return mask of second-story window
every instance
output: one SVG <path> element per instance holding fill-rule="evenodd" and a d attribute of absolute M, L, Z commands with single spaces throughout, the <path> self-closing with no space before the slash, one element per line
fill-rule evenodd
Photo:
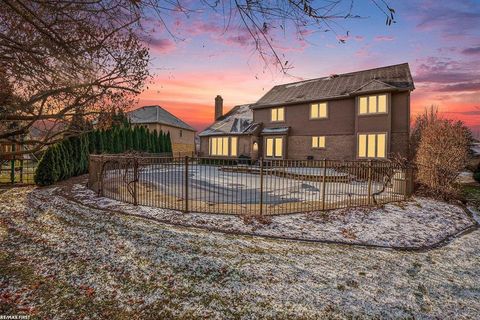
<path fill-rule="evenodd" d="M 282 122 L 285 120 L 284 113 L 284 108 L 282 107 L 280 108 L 275 108 L 271 109 L 271 121 L 274 122 Z"/>
<path fill-rule="evenodd" d="M 358 111 L 360 115 L 371 114 L 387 113 L 387 94 L 381 94 L 379 95 L 375 95 L 363 96 L 359 97 L 359 106 Z"/>
<path fill-rule="evenodd" d="M 327 103 L 325 102 L 321 102 L 323 103 L 312 104 L 310 107 L 310 119 L 318 119 L 327 118 L 328 116 Z"/>
<path fill-rule="evenodd" d="M 179 136 L 182 137 L 183 135 L 183 131 L 181 130 L 179 130 Z"/>

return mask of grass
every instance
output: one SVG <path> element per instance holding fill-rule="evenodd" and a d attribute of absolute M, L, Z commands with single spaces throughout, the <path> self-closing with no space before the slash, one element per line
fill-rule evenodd
<path fill-rule="evenodd" d="M 480 184 L 476 183 L 477 184 L 466 184 L 461 186 L 462 195 L 465 197 L 466 201 L 476 206 L 476 207 L 480 207 Z"/>

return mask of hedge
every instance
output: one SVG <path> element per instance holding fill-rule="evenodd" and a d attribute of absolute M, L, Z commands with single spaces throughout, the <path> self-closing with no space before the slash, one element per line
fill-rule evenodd
<path fill-rule="evenodd" d="M 52 145 L 47 148 L 38 164 L 34 179 L 35 183 L 40 186 L 50 185 L 65 179 L 87 173 L 88 171 L 89 154 L 116 153 L 121 153 L 133 151 L 156 153 L 172 152 L 171 142 L 169 133 L 165 134 L 161 130 L 159 134 L 156 130 L 151 132 L 143 127 L 133 127 L 129 125 L 123 125 L 110 128 L 106 130 L 95 130 L 72 137 L 67 138 L 60 142 Z"/>

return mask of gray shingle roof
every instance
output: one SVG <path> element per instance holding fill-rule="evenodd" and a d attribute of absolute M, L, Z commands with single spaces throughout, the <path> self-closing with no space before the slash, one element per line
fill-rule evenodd
<path fill-rule="evenodd" d="M 164 109 L 161 106 L 155 105 L 153 106 L 145 106 L 128 112 L 127 115 L 132 124 L 137 124 L 158 123 L 193 131 L 197 131 L 186 123 L 169 112 Z"/>
<path fill-rule="evenodd" d="M 250 103 L 249 104 L 236 106 L 216 121 L 210 126 L 200 133 L 199 132 L 199 136 L 223 135 L 226 134 L 246 134 L 250 133 L 254 131 L 258 128 L 258 124 L 253 122 L 253 113 L 250 107 Z"/>
<path fill-rule="evenodd" d="M 262 97 L 252 108 L 278 105 L 281 104 L 291 104 L 333 98 L 347 97 L 352 95 L 383 90 L 414 90 L 414 85 L 408 63 L 401 64 L 360 71 L 336 75 L 286 84 L 275 86 Z"/>

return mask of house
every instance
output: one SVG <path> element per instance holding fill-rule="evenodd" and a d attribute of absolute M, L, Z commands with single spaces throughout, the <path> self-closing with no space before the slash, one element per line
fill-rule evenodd
<path fill-rule="evenodd" d="M 196 130 L 186 123 L 163 108 L 157 105 L 145 106 L 128 112 L 127 115 L 132 125 L 143 126 L 151 131 L 156 130 L 158 132 L 162 131 L 166 133 L 169 132 L 172 144 L 172 150 L 174 155 L 179 154 L 191 154 L 195 153 L 195 134 Z"/>
<path fill-rule="evenodd" d="M 251 142 L 249 151 L 244 153 L 254 158 L 259 157 L 273 159 L 370 159 L 387 158 L 397 154 L 407 156 L 408 150 L 410 115 L 410 92 L 415 89 L 408 63 L 395 65 L 324 77 L 275 86 L 254 104 L 249 106 L 253 116 L 248 119 L 257 130 L 248 133 Z M 211 129 L 220 125 L 224 118 L 219 116 L 216 122 L 199 135 L 210 138 L 201 140 L 201 155 L 235 157 L 241 153 L 227 153 L 222 150 L 222 154 L 218 154 L 218 139 L 233 136 L 228 130 L 215 134 L 216 140 L 212 140 Z M 231 144 L 237 142 L 230 139 L 229 149 L 235 149 Z M 234 114 L 229 116 L 235 118 Z"/>
<path fill-rule="evenodd" d="M 258 135 L 261 128 L 259 124 L 253 122 L 253 112 L 249 104 L 236 106 L 223 116 L 223 100 L 219 95 L 215 99 L 215 122 L 199 134 L 200 140 L 200 155 L 204 156 L 223 157 L 243 157 L 258 158 Z"/>

